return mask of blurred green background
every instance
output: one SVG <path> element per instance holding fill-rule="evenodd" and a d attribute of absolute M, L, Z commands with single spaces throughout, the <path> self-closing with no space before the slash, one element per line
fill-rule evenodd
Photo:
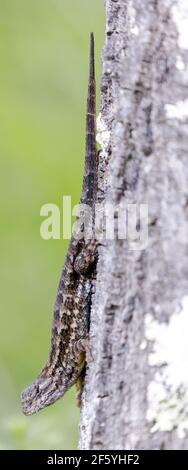
<path fill-rule="evenodd" d="M 98 94 L 101 69 L 101 51 L 104 39 L 104 5 L 102 0 L 0 0 L 0 149 L 1 163 L 0 176 L 1 206 L 0 281 L 1 292 L 0 349 L 0 449 L 73 449 L 77 447 L 78 435 L 79 411 L 76 407 L 74 389 L 67 393 L 64 398 L 54 405 L 31 417 L 24 417 L 21 412 L 20 391 L 32 382 L 47 359 L 49 348 L 53 306 L 60 274 L 68 242 L 61 240 L 53 240 L 45 241 L 40 238 L 40 208 L 45 203 L 54 203 L 61 207 L 63 195 L 72 195 L 73 203 L 77 203 L 80 195 L 85 146 L 85 110 L 88 70 L 89 32 L 94 30 L 96 41 L 96 57 Z"/>

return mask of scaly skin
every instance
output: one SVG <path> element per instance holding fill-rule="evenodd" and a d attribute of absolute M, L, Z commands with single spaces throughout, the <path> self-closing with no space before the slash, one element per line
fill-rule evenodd
<path fill-rule="evenodd" d="M 65 262 L 58 289 L 54 312 L 51 341 L 51 348 L 48 361 L 34 382 L 26 389 L 22 393 L 22 401 L 23 411 L 27 416 L 37 412 L 45 407 L 50 405 L 63 396 L 68 389 L 76 383 L 81 382 L 82 373 L 85 363 L 85 351 L 88 340 L 89 324 L 89 318 L 91 302 L 92 284 L 95 270 L 96 250 L 96 242 L 94 238 L 87 241 L 83 239 L 79 240 L 75 233 L 71 240 Z M 97 158 L 96 143 L 95 120 L 95 84 L 94 61 L 94 38 L 91 32 L 90 49 L 90 69 L 88 90 L 87 111 L 86 140 L 86 156 L 81 203 L 88 204 L 92 211 L 92 218 L 94 221 L 94 204 L 96 199 L 97 183 Z"/>

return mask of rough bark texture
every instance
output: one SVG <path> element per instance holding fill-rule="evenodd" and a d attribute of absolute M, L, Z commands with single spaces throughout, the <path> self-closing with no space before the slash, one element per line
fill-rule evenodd
<path fill-rule="evenodd" d="M 148 229 L 148 243 L 144 250 L 131 250 L 127 240 L 104 240 L 99 249 L 99 264 L 91 318 L 91 339 L 88 368 L 82 406 L 80 448 L 85 449 L 179 449 L 188 448 L 188 375 L 187 366 L 188 348 L 187 344 L 188 318 L 188 163 L 187 155 L 188 143 L 188 41 L 183 34 L 185 30 L 183 23 L 188 17 L 186 1 L 178 0 L 106 0 L 106 40 L 103 56 L 103 64 L 101 116 L 99 123 L 99 137 L 102 147 L 102 152 L 99 177 L 99 198 L 116 205 L 129 202 L 148 203 L 149 220 Z"/>

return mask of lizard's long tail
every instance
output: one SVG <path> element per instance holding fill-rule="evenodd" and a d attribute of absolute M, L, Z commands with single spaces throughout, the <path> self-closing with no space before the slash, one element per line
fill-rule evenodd
<path fill-rule="evenodd" d="M 83 185 L 83 189 L 81 201 L 86 204 L 92 205 L 95 200 L 96 191 L 97 183 L 96 179 L 97 173 L 97 160 L 96 137 L 96 96 L 95 73 L 94 50 L 94 35 L 95 34 L 91 33 L 90 38 L 90 56 L 89 75 L 88 90 L 87 105 L 86 128 L 86 148 L 85 167 Z"/>

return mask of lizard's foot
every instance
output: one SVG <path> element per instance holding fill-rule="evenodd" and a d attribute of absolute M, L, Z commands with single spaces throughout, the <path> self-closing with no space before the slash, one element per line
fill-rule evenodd
<path fill-rule="evenodd" d="M 76 403 L 79 408 L 81 406 L 81 402 L 82 396 L 84 385 L 85 376 L 86 368 L 86 364 L 84 364 L 84 366 L 80 375 L 75 385 L 76 385 Z"/>
<path fill-rule="evenodd" d="M 86 337 L 88 338 L 78 340 L 75 344 L 74 346 L 75 350 L 78 355 L 78 368 L 80 372 L 80 374 L 76 382 L 76 387 L 77 391 L 76 396 L 77 406 L 80 407 L 81 405 L 81 400 L 84 384 L 86 369 L 86 351 L 88 350 L 89 346 L 89 337 Z"/>

